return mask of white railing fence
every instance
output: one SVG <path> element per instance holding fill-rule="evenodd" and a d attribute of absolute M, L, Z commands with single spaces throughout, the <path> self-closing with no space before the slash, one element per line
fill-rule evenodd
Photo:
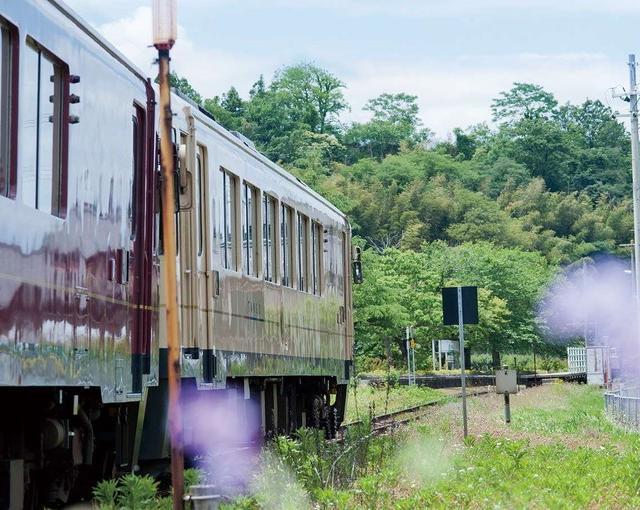
<path fill-rule="evenodd" d="M 605 411 L 609 418 L 621 425 L 635 429 L 640 430 L 640 387 L 633 387 L 605 393 L 604 397 L 605 401 Z"/>

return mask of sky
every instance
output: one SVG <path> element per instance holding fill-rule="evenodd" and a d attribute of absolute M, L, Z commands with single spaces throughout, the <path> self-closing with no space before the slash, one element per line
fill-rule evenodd
<path fill-rule="evenodd" d="M 344 93 L 352 109 L 340 118 L 344 123 L 366 121 L 370 115 L 362 109 L 366 101 L 382 93 L 406 92 L 418 96 L 422 123 L 442 139 L 449 137 L 452 129 L 490 120 L 490 101 L 514 82 L 534 82 L 553 92 L 561 103 L 598 99 L 622 111 L 626 104 L 611 98 L 611 88 L 628 85 L 627 55 L 640 50 L 640 37 L 636 36 L 640 18 L 640 2 L 636 0 L 178 0 L 179 35 L 172 56 L 172 69 L 185 78 L 205 97 L 220 95 L 234 85 L 244 98 L 261 73 L 268 81 L 279 67 L 308 61 L 326 68 L 347 84 Z M 152 64 L 156 52 L 151 46 L 151 0 L 66 0 L 68 5 L 150 76 L 157 74 Z"/>

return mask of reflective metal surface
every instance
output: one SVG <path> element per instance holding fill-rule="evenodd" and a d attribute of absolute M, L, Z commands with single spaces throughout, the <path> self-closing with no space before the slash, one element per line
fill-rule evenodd
<path fill-rule="evenodd" d="M 35 70 L 28 68 L 34 42 L 68 65 L 70 73 L 80 76 L 80 83 L 73 84 L 73 92 L 81 98 L 79 103 L 70 105 L 71 113 L 79 117 L 80 123 L 68 125 L 69 146 L 66 184 L 67 206 L 65 218 L 54 217 L 46 205 L 36 209 L 33 172 L 37 142 L 35 130 L 26 129 L 33 121 L 26 107 L 19 109 L 17 193 L 15 199 L 0 197 L 0 384 L 16 386 L 100 386 L 105 401 L 125 400 L 132 389 L 131 376 L 132 328 L 140 303 L 133 300 L 136 268 L 132 265 L 129 282 L 119 283 L 113 268 L 122 267 L 123 254 L 133 253 L 135 240 L 127 220 L 132 201 L 132 112 L 134 101 L 144 106 L 147 101 L 145 82 L 104 51 L 84 32 L 50 3 L 30 1 L 2 2 L 0 14 L 19 29 L 20 77 L 20 84 L 26 83 Z M 30 104 L 29 87 L 20 87 L 20 106 Z M 54 157 L 50 154 L 40 154 L 43 159 Z"/>
<path fill-rule="evenodd" d="M 209 347 L 215 350 L 217 361 L 216 387 L 223 385 L 227 376 L 271 376 L 314 375 L 335 376 L 340 382 L 345 380 L 345 360 L 352 359 L 353 328 L 351 310 L 350 228 L 344 215 L 304 185 L 221 128 L 214 122 L 178 98 L 174 98 L 174 108 L 178 113 L 174 125 L 178 131 L 187 134 L 192 132 L 196 143 L 185 145 L 202 147 L 206 156 L 206 187 L 203 197 L 207 204 L 204 225 L 205 250 L 200 255 L 181 246 L 178 258 L 179 276 L 183 281 L 182 290 L 194 287 L 207 291 L 181 293 L 183 345 L 203 350 Z M 258 191 L 257 204 L 262 204 L 262 194 L 267 194 L 323 226 L 321 293 L 317 295 L 265 281 L 261 224 L 260 220 L 254 241 L 258 247 L 252 262 L 258 266 L 257 277 L 245 274 L 243 263 L 238 264 L 238 271 L 223 268 L 223 200 L 221 167 L 237 178 L 238 184 L 247 183 Z M 194 208 L 179 213 L 181 239 L 190 238 L 188 232 L 199 227 L 197 201 Z M 195 377 L 202 383 L 203 356 L 183 358 L 183 374 Z M 189 311 L 194 314 L 190 324 L 209 325 L 209 329 L 202 327 L 191 333 L 184 323 Z M 209 281 L 213 273 L 218 274 L 219 296 L 215 297 Z M 194 117 L 195 129 L 190 126 L 190 116 Z M 293 249 L 293 266 L 298 255 Z M 291 285 L 297 285 L 298 279 L 294 277 Z"/>
<path fill-rule="evenodd" d="M 36 142 L 25 126 L 33 121 L 26 109 L 19 113 L 17 197 L 0 197 L 0 386 L 73 386 L 100 387 L 104 402 L 139 400 L 141 393 L 134 380 L 139 376 L 142 385 L 156 385 L 161 374 L 159 351 L 165 346 L 162 305 L 159 301 L 158 276 L 162 266 L 153 179 L 148 174 L 135 203 L 140 223 L 130 221 L 134 204 L 133 127 L 134 103 L 144 109 L 150 97 L 143 77 L 109 45 L 99 43 L 97 35 L 52 1 L 0 1 L 0 15 L 19 29 L 20 56 L 29 55 L 28 41 L 34 41 L 68 65 L 69 73 L 81 77 L 72 87 L 81 100 L 69 106 L 71 115 L 79 117 L 79 123 L 68 125 L 69 148 L 65 214 L 61 218 L 35 208 L 32 155 Z M 178 256 L 182 314 L 183 376 L 196 378 L 200 389 L 225 387 L 227 376 L 331 375 L 344 383 L 345 361 L 352 358 L 353 329 L 351 303 L 350 229 L 345 217 L 325 200 L 179 98 L 173 98 L 177 132 L 185 134 L 194 164 L 196 150 L 203 165 L 198 178 L 203 187 L 191 209 L 179 212 L 181 246 Z M 264 281 L 261 269 L 254 277 L 223 268 L 221 252 L 222 212 L 221 167 L 323 226 L 320 296 Z M 204 351 L 215 353 L 215 378 L 206 378 Z M 33 75 L 26 58 L 20 69 L 20 84 Z M 29 87 L 20 88 L 20 105 L 29 103 Z M 261 222 L 256 222 L 255 243 L 261 243 Z M 141 368 L 149 357 L 150 373 L 140 375 Z M 148 148 L 149 167 L 153 173 L 153 148 Z M 148 126 L 147 136 L 153 143 L 155 127 Z M 260 268 L 263 257 L 258 250 L 254 261 Z M 203 250 L 196 249 L 199 234 L 203 236 Z"/>

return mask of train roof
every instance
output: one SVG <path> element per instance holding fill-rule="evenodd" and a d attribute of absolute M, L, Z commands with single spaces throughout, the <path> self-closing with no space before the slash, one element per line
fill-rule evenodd
<path fill-rule="evenodd" d="M 250 140 L 240 133 L 234 134 L 219 124 L 211 114 L 205 110 L 201 106 L 174 92 L 173 96 L 193 106 L 201 121 L 205 123 L 228 141 L 239 147 L 245 152 L 267 166 L 281 176 L 297 186 L 302 190 L 312 196 L 344 220 L 347 225 L 349 224 L 346 215 L 325 198 L 313 190 L 309 186 L 258 151 Z M 93 28 L 72 9 L 60 0 L 47 0 L 54 6 L 67 18 L 129 71 L 143 81 L 148 79 L 140 69 Z"/>
<path fill-rule="evenodd" d="M 194 113 L 201 121 L 218 134 L 222 136 L 229 142 L 237 146 L 250 156 L 267 166 L 281 177 L 292 183 L 309 195 L 313 197 L 330 210 L 337 215 L 349 226 L 348 219 L 344 213 L 321 195 L 312 189 L 304 182 L 272 161 L 265 155 L 259 152 L 251 140 L 238 132 L 232 132 L 220 125 L 210 113 L 202 108 L 201 106 L 180 94 L 173 93 L 174 99 L 182 100 L 187 105 L 194 107 Z"/>
<path fill-rule="evenodd" d="M 143 81 L 147 80 L 145 74 L 116 48 L 110 43 L 73 10 L 63 2 L 59 0 L 46 0 L 56 8 L 69 20 L 112 56 L 116 60 L 120 63 L 133 74 Z"/>

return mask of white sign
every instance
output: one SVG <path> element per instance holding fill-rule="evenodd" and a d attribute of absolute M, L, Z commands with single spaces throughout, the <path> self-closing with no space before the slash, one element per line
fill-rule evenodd
<path fill-rule="evenodd" d="M 500 369 L 495 371 L 496 393 L 507 394 L 514 394 L 518 392 L 517 375 L 517 371 L 514 369 Z"/>

